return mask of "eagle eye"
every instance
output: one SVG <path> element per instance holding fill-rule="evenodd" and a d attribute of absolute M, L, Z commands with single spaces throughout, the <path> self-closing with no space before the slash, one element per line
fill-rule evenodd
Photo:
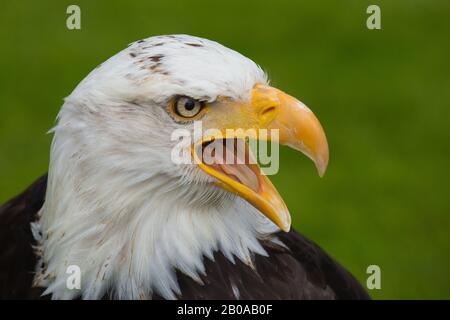
<path fill-rule="evenodd" d="M 197 116 L 202 110 L 204 106 L 204 103 L 189 97 L 183 96 L 174 99 L 171 110 L 179 117 L 183 119 L 191 119 Z"/>

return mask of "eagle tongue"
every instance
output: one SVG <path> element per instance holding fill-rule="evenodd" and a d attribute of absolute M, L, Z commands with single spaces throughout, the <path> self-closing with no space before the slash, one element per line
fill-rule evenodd
<path fill-rule="evenodd" d="M 235 139 L 234 138 L 234 143 L 231 147 L 229 143 L 224 143 L 225 148 L 222 156 L 223 158 L 219 165 L 223 171 L 228 175 L 238 180 L 238 181 L 251 189 L 256 192 L 259 188 L 259 181 L 257 176 L 251 166 L 255 167 L 254 169 L 258 170 L 259 169 L 256 165 L 252 165 L 249 161 L 245 161 L 251 158 L 250 152 L 248 146 L 243 140 L 244 145 L 242 150 L 242 144 Z M 233 153 L 233 157 L 226 157 L 226 154 L 229 152 Z M 233 159 L 232 163 L 226 163 L 231 158 Z"/>

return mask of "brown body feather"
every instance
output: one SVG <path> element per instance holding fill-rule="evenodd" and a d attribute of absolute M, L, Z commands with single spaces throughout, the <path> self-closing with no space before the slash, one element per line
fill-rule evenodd
<path fill-rule="evenodd" d="M 330 257 L 318 246 L 295 231 L 287 233 L 278 233 L 278 239 L 286 245 L 286 249 L 271 242 L 261 242 L 269 256 L 254 255 L 254 269 L 237 260 L 235 265 L 217 251 L 213 261 L 204 257 L 206 274 L 202 278 L 202 285 L 178 271 L 178 278 L 182 299 L 244 299 L 369 299 L 368 295 L 354 277 Z M 41 299 L 43 288 L 32 288 L 32 282 L 37 258 L 33 249 L 35 242 L 30 229 L 30 223 L 36 220 L 38 212 L 44 202 L 47 179 L 44 175 L 21 194 L 0 207 L 0 299 Z"/>

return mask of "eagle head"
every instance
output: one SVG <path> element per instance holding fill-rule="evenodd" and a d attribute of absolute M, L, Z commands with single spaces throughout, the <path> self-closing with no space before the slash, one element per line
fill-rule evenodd
<path fill-rule="evenodd" d="M 175 271 L 179 271 L 200 282 L 205 258 L 213 259 L 215 251 L 221 251 L 231 262 L 236 258 L 251 266 L 253 254 L 266 254 L 258 241 L 262 238 L 277 238 L 273 234 L 280 230 L 289 231 L 291 219 L 286 206 L 278 192 L 253 159 L 249 146 L 251 141 L 275 141 L 301 151 L 314 161 L 320 175 L 324 174 L 328 161 L 328 144 L 320 123 L 309 109 L 298 100 L 269 85 L 266 74 L 250 59 L 213 41 L 185 35 L 154 36 L 134 43 L 94 69 L 65 100 L 58 117 L 53 139 L 46 200 L 35 228 L 39 228 L 42 236 L 37 239 L 44 267 L 38 267 L 34 284 L 48 288 L 45 293 L 55 298 L 72 298 L 80 295 L 86 298 L 98 298 L 107 293 L 120 298 L 144 298 L 153 292 L 167 298 L 175 298 L 179 292 Z M 78 265 L 82 272 L 82 289 L 74 292 L 65 287 L 67 265 Z M 223 159 L 237 159 L 243 162 L 229 163 Z"/>

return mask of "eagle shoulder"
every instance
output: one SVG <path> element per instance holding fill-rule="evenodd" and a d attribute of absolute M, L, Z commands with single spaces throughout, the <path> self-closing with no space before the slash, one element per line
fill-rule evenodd
<path fill-rule="evenodd" d="M 0 207 L 0 299 L 35 299 L 40 297 L 40 289 L 32 288 L 32 283 L 35 267 L 37 260 L 33 248 L 35 241 L 32 234 L 30 223 L 36 220 L 36 215 L 44 203 L 47 181 L 47 175 L 43 175 L 23 192 L 19 195 L 11 199 Z"/>
<path fill-rule="evenodd" d="M 308 279 L 317 286 L 323 288 L 328 287 L 333 291 L 335 299 L 352 300 L 356 299 L 361 300 L 366 300 L 371 298 L 359 282 L 355 279 L 353 275 L 337 262 L 315 243 L 294 230 L 292 230 L 288 233 L 278 233 L 279 238 L 290 250 L 294 258 L 301 263 L 306 272 Z"/>
<path fill-rule="evenodd" d="M 268 240 L 261 242 L 268 255 L 269 256 L 255 255 L 250 265 L 238 260 L 232 262 L 220 252 L 216 252 L 213 260 L 204 257 L 205 273 L 201 278 L 202 284 L 179 272 L 177 276 L 180 285 L 181 299 L 249 299 L 267 300 L 272 299 L 308 300 L 313 299 L 370 299 L 368 294 L 353 276 L 335 261 L 317 245 L 293 230 L 287 233 L 280 233 L 276 235 L 282 244 Z"/>

